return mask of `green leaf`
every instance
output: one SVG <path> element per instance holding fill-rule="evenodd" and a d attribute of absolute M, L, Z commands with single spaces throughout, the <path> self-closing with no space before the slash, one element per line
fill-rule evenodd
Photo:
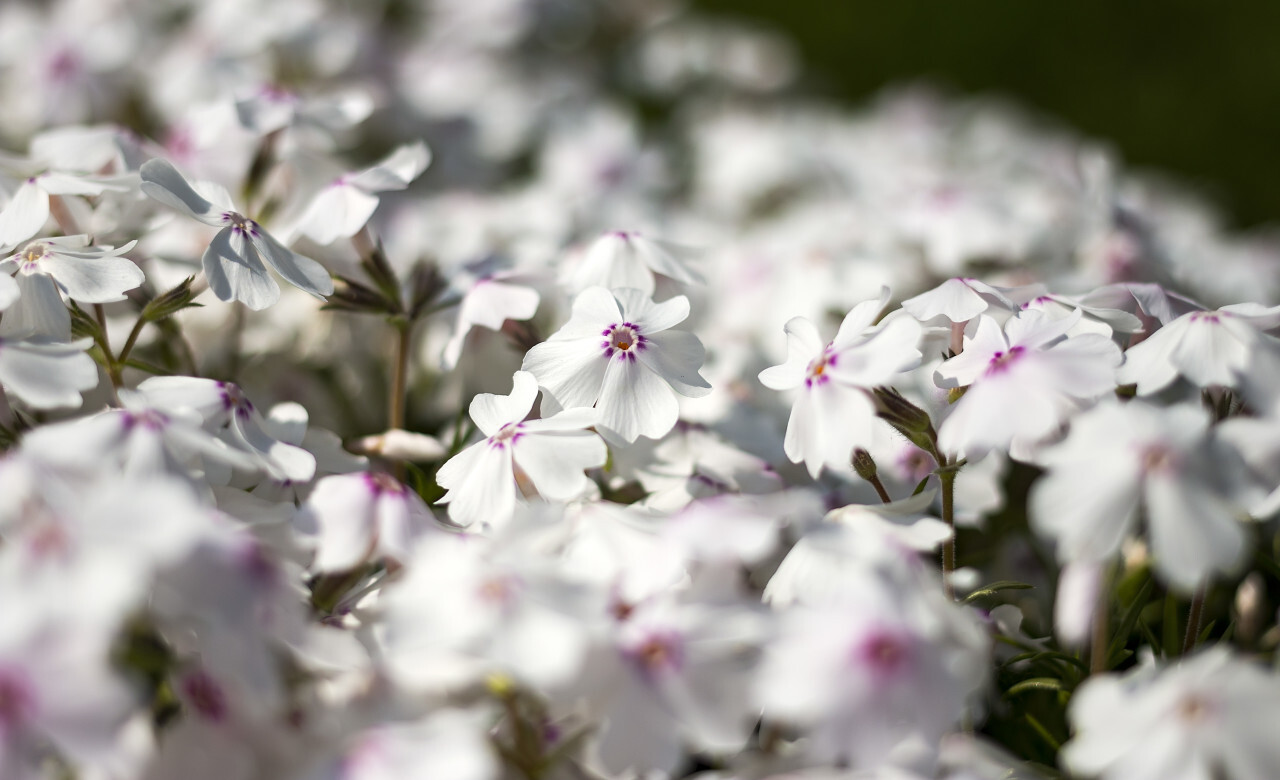
<path fill-rule="evenodd" d="M 1120 661 L 1117 657 L 1120 651 L 1124 649 L 1128 642 L 1129 637 L 1154 586 L 1154 581 L 1148 576 L 1137 595 L 1127 608 L 1108 646 L 1107 655 L 1107 668 L 1112 668 Z"/>
<path fill-rule="evenodd" d="M 961 604 L 967 604 L 980 598 L 992 595 L 998 592 L 1008 590 L 1015 590 L 1034 589 L 1033 585 L 1026 583 L 1015 581 L 998 581 L 982 587 L 974 591 L 961 600 Z"/>
<path fill-rule="evenodd" d="M 1023 680 L 1013 685 L 1005 692 L 1005 696 L 1009 697 L 1031 691 L 1046 691 L 1060 693 L 1070 692 L 1064 685 L 1062 680 L 1048 677 L 1038 677 Z"/>

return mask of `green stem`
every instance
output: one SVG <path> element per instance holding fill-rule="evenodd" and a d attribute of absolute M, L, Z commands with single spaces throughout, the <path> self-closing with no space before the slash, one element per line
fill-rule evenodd
<path fill-rule="evenodd" d="M 1102 580 L 1099 584 L 1097 599 L 1094 609 L 1090 655 L 1090 675 L 1107 672 L 1109 617 L 1108 611 L 1109 605 L 1108 598 L 1111 578 L 1108 570 L 1102 576 Z"/>
<path fill-rule="evenodd" d="M 112 386 L 112 393 L 115 405 L 120 406 L 117 392 L 123 383 L 121 368 L 121 362 L 113 359 L 109 341 L 104 307 L 100 304 L 93 304 L 94 314 L 99 327 L 99 345 L 102 350 L 108 376 Z"/>
<path fill-rule="evenodd" d="M 938 475 L 941 483 L 942 519 L 946 524 L 951 533 L 944 546 L 942 554 L 942 563 L 945 592 L 949 598 L 954 598 L 954 592 L 951 578 L 956 566 L 956 551 L 954 509 L 954 490 L 957 471 L 949 467 L 944 457 L 939 463 L 940 467 Z"/>
<path fill-rule="evenodd" d="M 404 321 L 394 323 L 396 332 L 397 349 L 393 370 L 393 379 L 390 393 L 388 430 L 403 429 L 405 425 L 407 380 L 410 352 L 412 323 Z M 395 477 L 404 481 L 406 469 L 404 462 L 396 462 L 394 466 Z"/>
<path fill-rule="evenodd" d="M 146 322 L 143 318 L 139 317 L 129 334 L 116 362 L 122 366 L 127 360 Z"/>
<path fill-rule="evenodd" d="M 1193 650 L 1198 642 L 1201 627 L 1204 603 L 1207 591 L 1207 583 L 1197 587 L 1191 602 L 1186 631 L 1181 654 L 1185 655 Z"/>

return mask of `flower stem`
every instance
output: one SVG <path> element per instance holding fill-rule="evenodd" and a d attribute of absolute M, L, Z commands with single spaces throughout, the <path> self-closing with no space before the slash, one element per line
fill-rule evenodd
<path fill-rule="evenodd" d="M 951 533 L 943 548 L 942 559 L 944 590 L 949 598 L 954 598 L 954 592 L 951 580 L 956 564 L 956 551 L 954 509 L 954 490 L 957 471 L 943 456 L 939 463 L 940 467 L 938 474 L 941 484 L 942 519 L 947 525 Z"/>
<path fill-rule="evenodd" d="M 1108 627 L 1108 619 L 1110 575 L 1104 573 L 1098 589 L 1097 602 L 1094 608 L 1090 654 L 1090 675 L 1107 672 Z"/>
<path fill-rule="evenodd" d="M 1202 619 L 1204 603 L 1207 590 L 1207 584 L 1202 584 L 1196 589 L 1191 602 L 1186 631 L 1181 654 L 1185 655 L 1193 650 L 1198 642 Z"/>
<path fill-rule="evenodd" d="M 100 338 L 100 346 L 102 350 L 107 371 L 112 387 L 112 395 L 116 406 L 120 406 L 117 392 L 123 383 L 121 367 L 121 363 L 113 358 L 108 336 L 105 312 L 102 304 L 93 304 L 95 318 L 99 326 Z"/>
<path fill-rule="evenodd" d="M 412 323 L 407 321 L 394 321 L 397 345 L 389 403 L 388 430 L 404 429 L 405 415 L 408 366 L 410 354 Z M 403 462 L 397 461 L 394 466 L 395 476 L 403 482 L 406 468 Z"/>

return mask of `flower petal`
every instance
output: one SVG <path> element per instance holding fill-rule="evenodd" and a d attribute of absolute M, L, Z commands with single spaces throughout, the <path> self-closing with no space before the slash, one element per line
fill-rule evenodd
<path fill-rule="evenodd" d="M 28 180 L 19 186 L 13 197 L 0 214 L 0 247 L 11 247 L 30 238 L 40 231 L 49 217 L 50 211 L 49 195 L 35 184 L 34 180 Z"/>
<path fill-rule="evenodd" d="M 487 441 L 481 441 L 468 448 L 443 465 L 436 476 L 439 484 L 449 490 L 438 503 L 449 505 L 449 516 L 457 524 L 467 527 L 483 521 L 497 526 L 510 519 L 515 510 L 515 478 L 509 449 L 491 446 Z"/>
<path fill-rule="evenodd" d="M 702 397 L 711 392 L 711 385 L 698 373 L 705 359 L 705 349 L 700 341 L 694 334 L 684 331 L 667 330 L 648 336 L 644 348 L 636 352 L 637 359 L 668 383 L 679 393 L 687 397 Z"/>
<path fill-rule="evenodd" d="M 486 436 L 493 436 L 505 425 L 522 421 L 529 413 L 538 394 L 538 382 L 534 375 L 526 371 L 517 371 L 513 376 L 513 390 L 508 396 L 485 393 L 476 395 L 470 403 L 469 412 L 472 419 Z"/>
<path fill-rule="evenodd" d="M 581 495 L 592 483 L 584 474 L 585 469 L 603 466 L 607 459 L 607 448 L 599 436 L 590 432 L 583 431 L 578 433 L 528 434 L 512 444 L 512 455 L 516 464 L 525 472 L 541 495 L 550 500 L 566 501 Z"/>
<path fill-rule="evenodd" d="M 99 377 L 96 363 L 85 351 L 91 344 L 89 338 L 67 344 L 37 344 L 7 341 L 0 341 L 0 384 L 32 407 L 37 409 L 76 408 L 82 404 L 81 392 L 97 386 Z"/>
<path fill-rule="evenodd" d="M 614 295 L 620 304 L 625 318 L 635 324 L 646 337 L 673 327 L 688 318 L 690 311 L 690 305 L 686 296 L 680 295 L 659 303 L 653 302 L 650 297 L 639 290 L 629 289 L 614 290 Z"/>
<path fill-rule="evenodd" d="M 167 160 L 156 158 L 143 163 L 139 170 L 141 181 L 140 188 L 144 194 L 190 217 L 210 225 L 221 225 L 221 211 L 212 203 L 197 193 L 186 179 Z"/>
<path fill-rule="evenodd" d="M 279 287 L 267 272 L 257 254 L 246 241 L 242 230 L 229 226 L 216 234 L 202 258 L 202 265 L 212 290 L 221 301 L 240 301 L 253 310 L 263 310 L 278 301 L 280 294 Z"/>
<path fill-rule="evenodd" d="M 786 363 L 760 371 L 758 378 L 765 387 L 775 390 L 784 390 L 796 387 L 803 382 L 808 364 L 823 351 L 824 347 L 816 327 L 805 317 L 794 317 L 786 323 L 784 330 L 787 336 L 788 354 Z"/>
<path fill-rule="evenodd" d="M 561 407 L 566 409 L 594 405 L 599 395 L 609 361 L 600 349 L 599 333 L 593 336 L 571 340 L 550 340 L 534 346 L 524 357 L 522 370 L 530 372 L 537 378 L 539 385 L 547 391 Z"/>
<path fill-rule="evenodd" d="M 260 227 L 250 232 L 253 245 L 262 258 L 284 278 L 296 287 L 322 300 L 334 290 L 333 281 L 329 271 L 313 259 L 293 253 Z"/>
<path fill-rule="evenodd" d="M 627 443 L 633 442 L 641 435 L 659 439 L 674 427 L 679 417 L 679 406 L 673 391 L 656 373 L 638 361 L 613 359 L 608 361 L 597 407 L 600 413 L 600 429 Z"/>
<path fill-rule="evenodd" d="M 379 204 L 378 198 L 346 183 L 337 182 L 327 186 L 313 198 L 297 224 L 297 230 L 320 245 L 329 245 L 338 239 L 352 237 L 367 223 Z"/>
<path fill-rule="evenodd" d="M 137 288 L 145 281 L 145 273 L 129 259 L 109 255 L 88 259 L 71 258 L 57 253 L 52 253 L 40 261 L 42 269 L 52 276 L 67 295 L 74 300 L 85 303 L 104 303 L 125 300 L 124 292 Z"/>

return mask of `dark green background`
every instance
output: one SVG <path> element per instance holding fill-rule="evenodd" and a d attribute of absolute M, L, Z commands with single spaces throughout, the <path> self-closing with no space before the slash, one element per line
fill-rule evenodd
<path fill-rule="evenodd" d="M 823 94 L 859 101 L 887 84 L 925 77 L 963 93 L 1004 94 L 1114 145 L 1129 165 L 1163 169 L 1207 191 L 1237 227 L 1280 221 L 1280 180 L 1272 156 L 1280 135 L 1280 1 L 1222 2 L 1203 0 L 1122 1 L 989 0 L 695 0 L 703 9 L 766 22 L 787 31 L 797 43 L 810 72 L 809 84 Z"/>

